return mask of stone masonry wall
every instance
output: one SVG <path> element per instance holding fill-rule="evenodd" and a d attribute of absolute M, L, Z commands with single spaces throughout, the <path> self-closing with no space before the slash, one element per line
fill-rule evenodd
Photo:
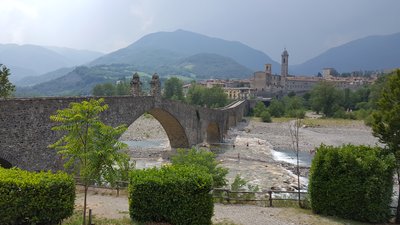
<path fill-rule="evenodd" d="M 61 133 L 50 130 L 55 124 L 49 120 L 50 115 L 55 114 L 58 109 L 62 109 L 68 107 L 71 102 L 80 102 L 89 98 L 75 97 L 63 98 L 38 98 L 16 99 L 0 100 L 0 158 L 8 161 L 14 166 L 29 170 L 58 170 L 63 168 L 61 159 L 54 149 L 47 148 L 48 146 L 60 138 Z M 188 105 L 178 102 L 165 100 L 158 102 L 154 101 L 154 97 L 141 97 L 123 96 L 121 97 L 105 97 L 105 102 L 109 105 L 109 109 L 101 115 L 103 121 L 107 124 L 114 126 L 122 124 L 130 125 L 145 112 L 149 112 L 158 118 L 166 131 L 171 143 L 172 147 L 189 147 L 195 144 L 205 141 L 207 137 L 207 128 L 212 123 L 218 125 L 218 132 L 214 131 L 212 135 L 219 134 L 218 140 L 222 141 L 223 134 L 233 124 L 227 122 L 229 117 L 234 118 L 235 122 L 240 121 L 244 111 L 244 103 L 234 108 L 220 110 L 197 107 Z"/>

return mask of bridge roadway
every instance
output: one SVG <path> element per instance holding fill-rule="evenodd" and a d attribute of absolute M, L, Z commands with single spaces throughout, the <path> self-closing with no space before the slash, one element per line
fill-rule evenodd
<path fill-rule="evenodd" d="M 117 96 L 115 97 L 104 97 L 105 103 L 109 105 L 109 109 L 101 114 L 101 118 L 106 124 L 114 126 L 124 124 L 129 125 L 146 112 L 154 116 L 160 123 L 166 132 L 172 148 L 178 148 L 189 147 L 202 142 L 214 143 L 223 141 L 223 136 L 231 126 L 235 126 L 247 112 L 248 101 L 239 101 L 219 109 L 212 109 L 188 105 L 177 101 L 163 100 L 150 96 L 139 97 L 127 96 Z M 61 137 L 61 133 L 50 130 L 56 124 L 49 119 L 50 115 L 55 114 L 57 110 L 68 107 L 71 102 L 79 102 L 90 99 L 90 97 L 48 97 L 44 98 L 19 98 L 0 100 L 0 166 L 7 167 L 14 166 L 28 170 L 59 170 L 63 168 L 61 158 L 54 150 L 47 147 Z"/>

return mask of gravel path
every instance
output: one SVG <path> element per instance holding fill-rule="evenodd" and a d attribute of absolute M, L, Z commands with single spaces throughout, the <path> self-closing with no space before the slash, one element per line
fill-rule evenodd
<path fill-rule="evenodd" d="M 292 208 L 274 208 L 245 205 L 232 205 L 214 204 L 214 211 L 213 222 L 222 222 L 224 221 L 233 223 L 237 225 L 319 225 L 324 224 L 331 225 L 343 224 L 326 217 L 317 216 L 312 214 L 308 211 Z M 90 190 L 88 197 L 88 208 L 92 209 L 95 216 L 102 218 L 109 218 L 113 219 L 124 218 L 124 217 L 129 218 L 128 200 L 126 195 L 123 194 L 116 198 L 115 192 L 100 190 Z M 81 209 L 83 202 L 83 193 L 78 193 L 76 201 L 76 205 Z"/>

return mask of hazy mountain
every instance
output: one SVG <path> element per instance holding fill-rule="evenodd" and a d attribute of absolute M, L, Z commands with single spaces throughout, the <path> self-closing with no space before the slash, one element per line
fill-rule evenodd
<path fill-rule="evenodd" d="M 105 54 L 99 52 L 87 50 L 80 50 L 62 47 L 58 47 L 50 46 L 49 47 L 45 47 L 63 56 L 67 59 L 70 64 L 75 66 L 85 64 L 92 61 L 93 60 Z"/>
<path fill-rule="evenodd" d="M 54 71 L 49 72 L 41 75 L 35 76 L 28 76 L 18 80 L 14 82 L 13 83 L 18 86 L 31 86 L 45 82 L 61 77 L 67 74 L 73 70 L 74 70 L 75 67 L 70 67 L 66 68 L 61 68 Z"/>
<path fill-rule="evenodd" d="M 71 71 L 64 75 L 55 79 L 45 82 L 29 87 L 17 87 L 17 96 L 30 96 L 34 95 L 39 96 L 57 96 L 86 95 L 90 95 L 92 89 L 96 84 L 108 82 L 114 82 L 126 78 L 130 78 L 137 70 L 133 65 L 115 64 L 111 65 L 101 65 L 92 67 L 80 66 L 75 68 Z"/>
<path fill-rule="evenodd" d="M 339 73 L 363 70 L 376 70 L 400 67 L 400 33 L 395 34 L 379 36 L 371 36 L 352 41 L 343 45 L 330 49 L 316 57 L 302 64 L 293 66 L 290 69 L 296 74 L 305 74 L 314 75 L 321 71 L 326 67 L 334 67 Z"/>
<path fill-rule="evenodd" d="M 46 96 L 73 95 L 90 95 L 92 88 L 97 84 L 107 82 L 114 82 L 125 78 L 130 79 L 133 73 L 139 71 L 143 71 L 143 66 L 140 68 L 136 66 L 127 64 L 112 64 L 110 65 L 99 65 L 91 67 L 82 66 L 74 68 L 65 68 L 37 77 L 28 77 L 24 79 L 26 83 L 20 82 L 19 87 L 17 91 L 19 96 L 33 95 Z M 214 54 L 203 53 L 187 57 L 176 63 L 165 66 L 158 67 L 157 71 L 163 80 L 168 76 L 175 76 L 204 79 L 212 77 L 225 78 L 239 77 L 246 78 L 253 74 L 251 70 L 239 64 L 232 59 Z M 148 72 L 146 77 L 141 76 L 141 80 L 150 79 L 150 74 L 155 72 Z M 29 87 L 20 87 L 31 83 L 37 83 Z M 40 81 L 44 83 L 38 84 Z"/>
<path fill-rule="evenodd" d="M 209 37 L 204 35 L 182 30 L 178 30 L 174 32 L 159 32 L 150 34 L 145 36 L 139 40 L 125 48 L 116 51 L 99 58 L 90 63 L 90 65 L 108 64 L 115 63 L 126 63 L 136 65 L 145 64 L 149 66 L 154 65 L 154 71 L 157 67 L 164 66 L 169 66 L 178 60 L 183 60 L 183 58 L 202 53 L 208 53 L 215 54 L 231 58 L 242 65 L 253 70 L 262 70 L 265 63 L 271 63 L 274 70 L 279 71 L 279 65 L 263 52 L 254 49 L 239 42 L 233 41 L 227 41 L 222 39 Z"/>
<path fill-rule="evenodd" d="M 45 47 L 34 45 L 1 44 L 0 45 L 0 63 L 5 65 L 10 68 L 11 72 L 10 81 L 17 81 L 22 78 L 29 76 L 37 76 L 60 68 L 78 65 L 86 63 L 98 57 L 102 53 L 97 53 L 85 51 L 52 47 L 52 50 Z"/>

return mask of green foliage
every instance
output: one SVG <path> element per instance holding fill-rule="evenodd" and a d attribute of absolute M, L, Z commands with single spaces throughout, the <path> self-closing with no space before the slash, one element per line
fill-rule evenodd
<path fill-rule="evenodd" d="M 103 104 L 104 99 L 90 99 L 90 101 L 84 101 L 80 103 L 71 103 L 69 108 L 57 111 L 57 114 L 50 116 L 51 120 L 60 124 L 53 127 L 52 130 L 65 132 L 63 136 L 49 147 L 55 148 L 67 161 L 64 167 L 74 167 L 75 173 L 79 174 L 85 187 L 85 200 L 86 198 L 88 185 L 94 181 L 100 183 L 108 182 L 113 186 L 117 180 L 121 179 L 129 168 L 129 158 L 127 154 L 121 151 L 127 145 L 118 141 L 119 136 L 127 129 L 125 125 L 114 128 L 106 125 L 100 121 L 99 114 L 107 109 L 109 105 Z M 84 212 L 86 212 L 86 206 L 84 203 Z"/>
<path fill-rule="evenodd" d="M 115 84 L 111 83 L 98 84 L 94 86 L 92 90 L 92 94 L 95 96 L 112 96 L 129 95 L 130 93 L 130 86 L 129 82 L 124 82 L 122 81 Z"/>
<path fill-rule="evenodd" d="M 269 123 L 272 122 L 271 116 L 269 112 L 267 111 L 269 110 L 266 110 L 262 112 L 260 116 L 262 121 L 265 122 Z"/>
<path fill-rule="evenodd" d="M 268 110 L 271 115 L 271 116 L 276 117 L 282 117 L 285 113 L 285 106 L 283 102 L 276 99 L 272 99 L 272 100 L 269 106 L 268 105 Z"/>
<path fill-rule="evenodd" d="M 66 218 L 72 215 L 74 207 L 75 193 L 75 184 L 73 179 L 68 174 L 59 172 L 55 174 L 48 172 L 35 173 L 21 170 L 16 168 L 10 169 L 6 169 L 0 168 L 0 224 L 57 224 Z"/>
<path fill-rule="evenodd" d="M 215 86 L 211 88 L 207 88 L 199 85 L 194 84 L 189 88 L 187 96 L 187 102 L 190 104 L 209 107 L 210 108 L 216 108 L 225 106 L 228 102 L 228 100 L 227 95 L 226 95 L 221 87 L 217 87 Z"/>
<path fill-rule="evenodd" d="M 332 117 L 335 112 L 334 109 L 338 107 L 341 103 L 341 101 L 343 98 L 341 92 L 335 88 L 335 87 L 332 83 L 326 82 L 321 82 L 312 88 L 310 101 L 311 101 L 311 108 L 318 113 L 321 112 L 327 117 Z"/>
<path fill-rule="evenodd" d="M 322 145 L 318 148 L 311 167 L 310 172 L 309 191 L 311 202 L 312 210 L 317 213 L 339 216 L 345 218 L 371 222 L 382 222 L 387 221 L 390 216 L 390 207 L 393 183 L 393 176 L 395 161 L 393 157 L 387 154 L 378 147 L 371 147 L 347 145 L 340 147 L 335 147 Z"/>
<path fill-rule="evenodd" d="M 165 98 L 175 100 L 182 101 L 184 100 L 183 89 L 183 81 L 175 77 L 170 77 L 172 78 L 167 79 L 164 84 L 164 96 Z"/>
<path fill-rule="evenodd" d="M 171 157 L 171 161 L 172 165 L 180 165 L 193 166 L 200 167 L 204 169 L 209 173 L 210 173 L 213 179 L 212 187 L 221 187 L 226 185 L 226 178 L 225 178 L 228 173 L 228 169 L 217 166 L 219 164 L 215 157 L 216 157 L 214 153 L 204 150 L 200 149 L 199 151 L 194 148 L 186 150 L 187 149 L 178 149 L 177 154 Z"/>
<path fill-rule="evenodd" d="M 167 166 L 160 169 L 155 168 L 142 170 L 136 170 L 131 172 L 131 178 L 129 188 L 129 209 L 131 218 L 136 221 L 143 222 L 166 222 L 178 225 L 204 225 L 211 224 L 211 220 L 213 213 L 213 200 L 210 192 L 212 188 L 212 177 L 207 171 L 199 167 L 187 166 Z"/>
<path fill-rule="evenodd" d="M 15 85 L 14 85 L 9 81 L 10 71 L 7 67 L 1 64 L 0 65 L 0 98 L 6 98 L 12 95 L 12 94 L 15 90 Z"/>
<path fill-rule="evenodd" d="M 255 106 L 253 112 L 254 110 L 254 116 L 259 117 L 261 116 L 261 113 L 267 109 L 265 105 L 262 101 L 258 101 L 260 102 L 257 102 Z"/>
<path fill-rule="evenodd" d="M 400 140 L 399 136 L 400 132 L 400 116 L 399 112 L 400 108 L 400 70 L 398 70 L 389 76 L 388 76 L 385 82 L 382 86 L 380 96 L 376 104 L 376 111 L 372 115 L 372 125 L 373 135 L 379 138 L 380 142 L 387 144 L 388 149 L 394 156 L 396 158 L 397 176 L 398 181 L 400 181 Z M 398 198 L 398 203 L 396 217 L 396 223 L 400 223 L 400 198 Z"/>
<path fill-rule="evenodd" d="M 397 70 L 396 72 L 389 76 L 382 89 L 380 97 L 377 103 L 377 110 L 373 114 L 373 134 L 378 137 L 381 142 L 387 144 L 389 148 L 395 155 L 397 160 L 400 161 L 400 138 L 399 140 L 400 127 L 400 70 Z"/>
<path fill-rule="evenodd" d="M 126 153 L 119 151 L 127 146 L 118 140 L 119 136 L 127 129 L 125 125 L 119 126 L 114 128 L 106 125 L 100 121 L 99 114 L 107 109 L 109 105 L 103 104 L 104 99 L 92 99 L 89 101 L 84 101 L 80 103 L 71 103 L 69 108 L 58 110 L 56 115 L 49 116 L 51 120 L 60 124 L 52 128 L 52 130 L 59 131 L 63 131 L 67 132 L 65 135 L 50 147 L 54 148 L 68 160 L 65 166 L 68 167 L 74 166 L 79 175 L 87 182 L 94 180 L 100 183 L 104 180 L 113 184 L 114 179 L 111 179 L 112 175 L 117 174 L 116 170 L 122 167 L 129 159 Z"/>

